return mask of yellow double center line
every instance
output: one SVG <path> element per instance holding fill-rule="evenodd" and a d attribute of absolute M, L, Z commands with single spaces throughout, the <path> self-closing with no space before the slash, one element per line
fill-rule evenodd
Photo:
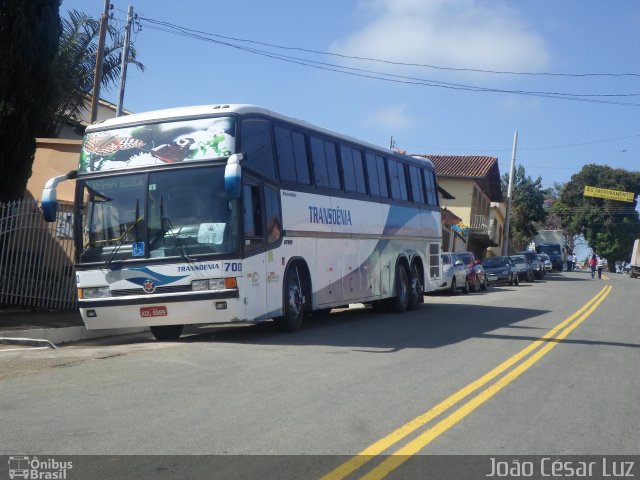
<path fill-rule="evenodd" d="M 606 286 L 581 308 L 541 337 L 475 381 L 471 383 L 430 409 L 371 445 L 326 475 L 320 480 L 339 480 L 346 477 L 402 440 L 406 437 L 455 405 L 459 402 L 497 377 L 535 350 L 536 352 L 501 378 L 464 404 L 448 416 L 394 452 L 362 478 L 370 480 L 383 478 L 425 447 L 440 435 L 459 422 L 465 417 L 521 375 L 551 350 L 590 315 L 611 292 L 612 286 Z"/>

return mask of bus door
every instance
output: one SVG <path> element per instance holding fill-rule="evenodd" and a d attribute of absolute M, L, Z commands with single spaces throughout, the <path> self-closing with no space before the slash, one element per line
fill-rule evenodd
<path fill-rule="evenodd" d="M 279 249 L 282 242 L 282 220 L 280 204 L 280 194 L 278 190 L 265 184 L 264 189 L 266 237 L 266 252 L 265 256 L 266 274 L 267 313 L 273 316 L 273 312 L 279 312 L 283 307 L 283 288 L 285 264 L 286 260 L 282 255 L 281 249 Z"/>
<path fill-rule="evenodd" d="M 266 309 L 266 282 L 264 219 L 264 205 L 260 187 L 256 184 L 245 182 L 243 189 L 244 249 L 245 254 L 242 269 L 244 287 L 241 291 L 241 299 L 245 306 L 245 312 L 247 320 L 252 320 L 265 314 Z"/>
<path fill-rule="evenodd" d="M 246 257 L 244 263 L 245 267 L 244 278 L 246 282 L 246 293 L 245 309 L 248 319 L 261 318 L 269 318 L 270 314 L 282 308 L 282 285 L 284 270 L 281 259 L 276 253 L 282 239 L 282 223 L 279 192 L 275 189 L 266 185 L 261 188 L 257 184 L 245 183 L 243 194 L 244 198 L 245 246 Z"/>

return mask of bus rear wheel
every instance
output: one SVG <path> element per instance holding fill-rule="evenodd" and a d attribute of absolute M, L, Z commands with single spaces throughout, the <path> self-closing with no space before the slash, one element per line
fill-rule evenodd
<path fill-rule="evenodd" d="M 304 275 L 300 275 L 300 270 L 296 265 L 288 269 L 285 277 L 283 297 L 284 301 L 283 307 L 284 311 L 284 315 L 275 319 L 276 326 L 280 331 L 289 332 L 294 332 L 299 330 L 303 323 L 305 312 L 306 295 L 307 289 Z"/>
<path fill-rule="evenodd" d="M 406 268 L 403 264 L 399 264 L 396 268 L 395 283 L 395 297 L 391 298 L 390 300 L 392 311 L 398 313 L 402 313 L 406 311 L 409 305 L 410 289 L 409 276 Z"/>
<path fill-rule="evenodd" d="M 171 340 L 175 340 L 179 338 L 183 330 L 183 325 L 165 325 L 163 326 L 154 326 L 150 327 L 152 333 L 156 340 L 162 341 Z"/>
<path fill-rule="evenodd" d="M 410 293 L 408 307 L 410 310 L 414 310 L 418 308 L 420 304 L 424 303 L 424 288 L 421 279 L 420 272 L 416 264 L 414 263 L 411 268 L 410 289 Z"/>

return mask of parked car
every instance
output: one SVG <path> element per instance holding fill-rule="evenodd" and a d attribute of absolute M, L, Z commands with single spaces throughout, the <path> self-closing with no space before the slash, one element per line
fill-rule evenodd
<path fill-rule="evenodd" d="M 441 254 L 442 272 L 442 283 L 437 287 L 437 291 L 447 291 L 451 294 L 455 294 L 459 290 L 466 294 L 469 294 L 469 284 L 467 278 L 467 274 L 465 266 L 462 260 L 454 252 L 444 252 Z"/>
<path fill-rule="evenodd" d="M 545 273 L 544 266 L 540 261 L 536 252 L 534 251 L 521 251 L 514 254 L 518 255 L 522 255 L 526 257 L 532 268 L 534 275 L 536 279 L 542 279 Z"/>
<path fill-rule="evenodd" d="M 539 260 L 543 263 L 545 272 L 552 272 L 553 268 L 553 264 L 551 259 L 548 254 L 543 253 L 539 253 L 538 256 Z"/>
<path fill-rule="evenodd" d="M 486 273 L 487 282 L 491 285 L 496 284 L 500 284 L 519 285 L 518 269 L 508 256 L 498 256 L 485 259 L 482 264 Z"/>
<path fill-rule="evenodd" d="M 520 281 L 534 282 L 535 278 L 533 270 L 531 264 L 527 260 L 525 256 L 521 255 L 512 255 L 510 258 L 517 268 Z"/>
<path fill-rule="evenodd" d="M 476 259 L 473 253 L 469 252 L 456 252 L 456 254 L 465 265 L 469 286 L 473 291 L 486 290 L 487 286 L 486 275 L 483 267 L 480 261 Z"/>

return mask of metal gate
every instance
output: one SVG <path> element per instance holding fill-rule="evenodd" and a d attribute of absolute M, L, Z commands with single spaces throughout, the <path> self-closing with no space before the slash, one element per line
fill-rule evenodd
<path fill-rule="evenodd" d="M 50 223 L 45 222 L 38 202 L 33 200 L 24 200 L 8 203 L 0 203 L 0 305 L 10 305 L 49 309 L 73 310 L 77 308 L 76 280 L 73 265 L 73 206 L 59 204 L 57 221 Z"/>

